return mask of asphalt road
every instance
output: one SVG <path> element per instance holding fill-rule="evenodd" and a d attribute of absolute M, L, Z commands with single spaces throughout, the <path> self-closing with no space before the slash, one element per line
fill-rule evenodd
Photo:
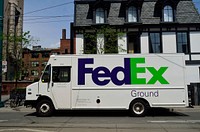
<path fill-rule="evenodd" d="M 33 110 L 20 107 L 15 109 L 7 108 L 0 108 L 0 132 L 55 132 L 53 131 L 60 132 L 71 132 L 69 131 L 78 132 L 200 132 L 200 109 L 175 109 L 174 111 L 170 111 L 166 109 L 154 109 L 149 112 L 146 117 L 139 118 L 133 117 L 129 117 L 128 111 L 59 111 L 55 113 L 52 117 L 37 117 L 33 108 Z"/>

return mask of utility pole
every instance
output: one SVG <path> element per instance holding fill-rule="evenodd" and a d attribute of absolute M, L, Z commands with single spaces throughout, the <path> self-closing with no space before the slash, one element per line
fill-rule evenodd
<path fill-rule="evenodd" d="M 2 89 L 2 55 L 3 41 L 4 40 L 0 39 L 0 108 L 4 106 L 4 104 L 1 99 Z M 4 34 L 3 33 L 3 23 L 4 9 L 4 0 L 0 0 L 0 35 Z"/>

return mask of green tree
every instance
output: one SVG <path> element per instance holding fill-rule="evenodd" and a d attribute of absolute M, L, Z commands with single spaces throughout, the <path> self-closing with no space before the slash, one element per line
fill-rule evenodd
<path fill-rule="evenodd" d="M 118 38 L 121 39 L 124 33 L 122 32 L 117 31 L 117 29 L 113 27 L 107 26 L 102 26 L 98 27 L 92 27 L 92 32 L 87 33 L 89 32 L 84 33 L 85 42 L 84 43 L 84 54 L 94 54 L 99 53 L 97 54 L 112 53 L 118 53 L 118 49 L 122 50 L 120 51 L 124 51 L 126 50 L 121 47 L 121 44 L 118 44 Z"/>
<path fill-rule="evenodd" d="M 14 71 L 13 75 L 15 82 L 15 90 L 17 87 L 17 81 L 20 79 L 23 66 L 22 63 L 22 55 L 23 49 L 28 47 L 32 45 L 33 43 L 37 43 L 38 40 L 34 40 L 34 38 L 30 35 L 30 31 L 27 31 L 18 36 L 16 35 L 10 34 L 6 35 L 2 35 L 2 38 L 4 42 L 4 45 L 2 46 L 6 46 L 6 56 L 7 60 L 9 60 L 11 66 L 12 64 L 13 71 Z M 4 58 L 3 58 L 4 60 L 6 59 Z"/>

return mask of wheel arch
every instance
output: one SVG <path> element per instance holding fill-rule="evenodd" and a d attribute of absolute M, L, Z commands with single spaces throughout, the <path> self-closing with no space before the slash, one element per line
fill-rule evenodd
<path fill-rule="evenodd" d="M 142 100 L 141 101 L 145 102 L 145 103 L 147 107 L 151 107 L 150 104 L 146 99 L 142 98 L 136 98 L 132 100 L 129 104 L 129 110 L 132 105 L 132 103 L 138 100 Z"/>
<path fill-rule="evenodd" d="M 47 96 L 39 96 L 39 97 L 36 102 L 36 106 L 40 101 L 45 100 L 47 100 L 51 102 L 54 108 L 55 108 L 54 104 L 51 98 Z"/>

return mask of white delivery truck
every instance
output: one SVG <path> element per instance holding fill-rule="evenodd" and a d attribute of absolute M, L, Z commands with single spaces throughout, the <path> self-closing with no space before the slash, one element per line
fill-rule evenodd
<path fill-rule="evenodd" d="M 153 107 L 184 107 L 188 106 L 188 94 L 185 81 L 185 58 L 183 54 L 149 54 L 145 55 L 140 54 L 136 55 L 52 55 L 49 60 L 44 72 L 39 81 L 26 87 L 26 97 L 25 106 L 30 105 L 36 109 L 38 116 L 50 116 L 54 110 L 72 110 L 93 109 L 97 110 L 104 109 L 110 110 L 111 109 L 125 109 L 130 110 L 131 115 L 136 116 L 144 116 L 148 108 Z"/>

